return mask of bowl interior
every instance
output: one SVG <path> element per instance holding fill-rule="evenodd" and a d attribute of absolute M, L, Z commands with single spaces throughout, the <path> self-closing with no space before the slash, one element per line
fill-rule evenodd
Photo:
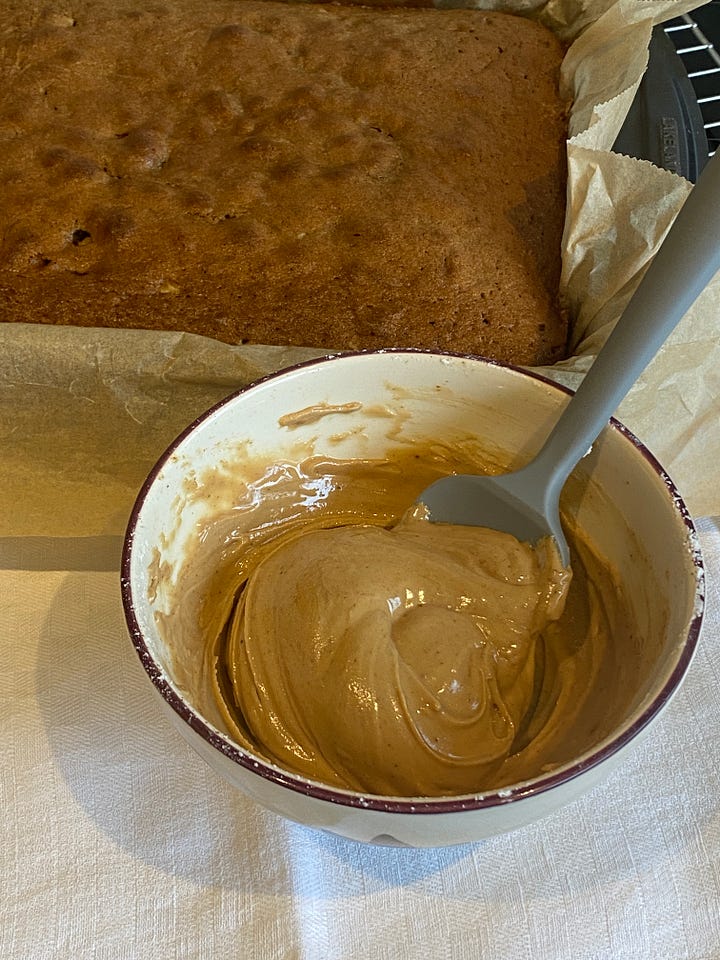
<path fill-rule="evenodd" d="M 177 579 L 204 520 L 230 506 L 239 486 L 264 464 L 316 455 L 337 458 L 383 458 L 416 443 L 481 444 L 483 458 L 495 471 L 520 467 L 537 451 L 568 397 L 565 390 L 521 371 L 477 359 L 399 351 L 345 356 L 299 366 L 267 379 L 226 400 L 189 428 L 160 462 L 141 493 L 131 524 L 126 550 L 127 592 L 138 628 L 136 639 L 143 662 L 157 684 L 159 678 L 197 714 L 198 727 L 214 731 L 222 724 L 197 687 L 199 640 L 190 634 L 181 638 L 162 627 L 175 614 Z M 615 710 L 612 733 L 586 745 L 567 767 L 601 756 L 616 743 L 640 730 L 675 689 L 689 662 L 700 616 L 702 567 L 693 530 L 679 497 L 651 455 L 617 424 L 607 428 L 574 473 L 563 495 L 564 514 L 614 567 L 632 605 L 638 628 L 632 648 L 620 654 L 617 689 L 607 690 L 608 709 Z"/>

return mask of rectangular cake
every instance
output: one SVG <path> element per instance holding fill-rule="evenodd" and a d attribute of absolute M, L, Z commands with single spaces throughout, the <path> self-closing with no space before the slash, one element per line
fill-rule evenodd
<path fill-rule="evenodd" d="M 0 320 L 192 331 L 233 343 L 291 344 L 336 349 L 402 346 L 470 352 L 521 364 L 557 361 L 566 351 L 566 323 L 558 304 L 561 241 L 565 208 L 566 105 L 557 89 L 562 46 L 548 30 L 527 19 L 493 12 L 291 4 L 257 0 L 79 0 L 75 2 L 10 0 L 3 7 L 4 55 L 0 101 Z"/>

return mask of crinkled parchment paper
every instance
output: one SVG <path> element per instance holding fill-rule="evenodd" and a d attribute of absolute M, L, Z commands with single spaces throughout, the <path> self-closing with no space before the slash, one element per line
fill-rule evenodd
<path fill-rule="evenodd" d="M 236 347 L 188 334 L 58 327 L 13 323 L 0 326 L 0 482 L 3 493 L 0 537 L 116 535 L 122 533 L 132 504 L 146 473 L 171 440 L 198 414 L 235 389 L 266 373 L 327 351 L 257 346 Z M 610 151 L 647 64 L 647 47 L 653 25 L 694 8 L 693 0 L 552 0 L 547 3 L 516 2 L 477 4 L 536 15 L 570 43 L 562 78 L 574 98 L 569 143 L 569 203 L 564 242 L 563 295 L 573 314 L 573 358 L 541 371 L 574 386 L 592 361 L 691 187 L 682 178 Z M 619 414 L 667 467 L 695 515 L 720 513 L 720 502 L 707 465 L 720 458 L 720 336 L 720 281 L 717 277 L 623 404 Z"/>

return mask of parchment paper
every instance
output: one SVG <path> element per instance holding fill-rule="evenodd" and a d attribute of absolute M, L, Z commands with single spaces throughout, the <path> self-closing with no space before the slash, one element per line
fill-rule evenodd
<path fill-rule="evenodd" d="M 0 537 L 89 536 L 122 534 L 133 502 L 147 472 L 171 440 L 199 413 L 237 388 L 269 372 L 328 351 L 297 348 L 228 345 L 190 334 L 42 326 L 17 322 L 0 327 L 0 481 L 5 509 L 0 512 Z M 563 80 L 574 101 L 570 124 L 568 210 L 563 246 L 562 295 L 573 315 L 572 358 L 554 367 L 540 368 L 543 373 L 575 387 L 591 363 L 690 189 L 689 183 L 648 163 L 610 153 L 647 63 L 647 47 L 653 25 L 693 9 L 695 0 L 551 0 L 546 4 L 519 2 L 476 4 L 536 15 L 571 44 L 564 63 Z M 720 459 L 720 337 L 718 333 L 720 278 L 716 278 L 623 404 L 618 414 L 657 455 L 679 487 L 695 515 L 720 513 L 720 500 L 707 465 Z"/>

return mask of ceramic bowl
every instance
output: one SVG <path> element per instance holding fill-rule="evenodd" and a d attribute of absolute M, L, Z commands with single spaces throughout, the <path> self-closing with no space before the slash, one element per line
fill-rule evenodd
<path fill-rule="evenodd" d="M 483 436 L 494 449 L 505 452 L 508 465 L 519 466 L 536 452 L 569 396 L 567 391 L 546 379 L 521 370 L 476 358 L 400 350 L 345 354 L 289 368 L 257 382 L 227 398 L 188 427 L 155 466 L 141 490 L 128 525 L 122 563 L 122 595 L 130 636 L 146 672 L 180 732 L 213 769 L 263 806 L 297 822 L 360 841 L 389 845 L 440 846 L 475 841 L 528 824 L 574 800 L 607 775 L 658 719 L 687 671 L 699 636 L 703 606 L 703 568 L 695 530 L 676 488 L 649 451 L 620 423 L 612 421 L 570 478 L 582 493 L 571 507 L 576 523 L 616 569 L 634 608 L 649 668 L 631 681 L 635 686 L 626 710 L 612 720 L 612 732 L 566 763 L 531 780 L 480 794 L 434 799 L 368 796 L 329 787 L 286 771 L 241 748 L 203 715 L 187 679 L 197 668 L 170 649 L 158 623 L 169 614 L 168 597 L 156 589 L 158 563 L 171 581 L 201 520 L 214 509 L 212 501 L 185 497 L 188 481 L 237 456 L 238 445 L 270 463 L 290 456 L 300 442 L 333 456 L 383 456 L 408 438 Z M 289 430 L 278 423 L 284 415 L 318 404 L 347 406 L 340 417 L 326 416 Z M 380 404 L 401 412 L 401 440 L 382 418 L 365 413 Z"/>

